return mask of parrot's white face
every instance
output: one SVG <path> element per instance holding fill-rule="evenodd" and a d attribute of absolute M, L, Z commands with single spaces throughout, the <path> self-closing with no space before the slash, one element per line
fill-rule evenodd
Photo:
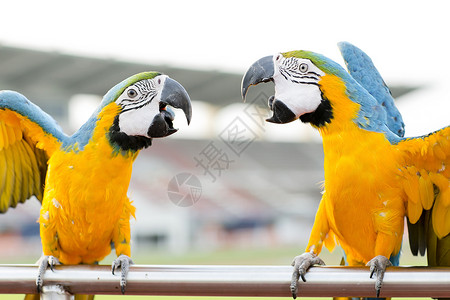
<path fill-rule="evenodd" d="M 273 56 L 274 71 L 273 78 L 275 85 L 275 95 L 273 101 L 280 101 L 295 114 L 295 117 L 298 118 L 304 114 L 314 112 L 320 104 L 322 100 L 322 94 L 319 87 L 320 78 L 326 74 L 313 64 L 309 59 L 305 59 L 293 57 L 286 58 L 281 54 Z M 272 109 L 272 103 L 269 103 Z"/>
<path fill-rule="evenodd" d="M 123 91 L 113 102 L 121 108 L 115 117 L 112 125 L 109 129 L 108 137 L 113 145 L 117 146 L 124 151 L 130 150 L 134 151 L 150 146 L 153 138 L 160 138 L 168 136 L 178 131 L 173 126 L 173 122 L 175 115 L 171 108 L 176 108 L 180 109 L 184 112 L 188 125 L 191 119 L 192 111 L 190 98 L 183 86 L 181 84 L 167 76 L 153 72 L 146 72 L 134 75 L 141 79 L 125 87 Z M 123 82 L 131 81 L 133 77 Z"/>
<path fill-rule="evenodd" d="M 118 117 L 118 124 L 120 131 L 130 136 L 141 136 L 151 138 L 155 136 L 149 136 L 149 129 L 155 117 L 164 111 L 164 119 L 170 123 L 173 119 L 173 116 L 169 112 L 165 113 L 165 106 L 160 101 L 164 84 L 168 76 L 164 75 L 159 75 L 152 79 L 147 79 L 139 81 L 125 89 L 115 102 L 122 107 L 122 110 Z"/>

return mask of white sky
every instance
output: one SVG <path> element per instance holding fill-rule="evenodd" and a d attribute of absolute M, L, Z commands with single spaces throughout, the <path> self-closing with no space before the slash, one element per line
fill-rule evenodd
<path fill-rule="evenodd" d="M 336 43 L 345 40 L 357 45 L 370 55 L 387 81 L 413 80 L 418 81 L 432 81 L 437 74 L 445 74 L 450 65 L 447 58 L 450 53 L 448 5 L 445 1 L 395 1 L 389 0 L 365 1 L 284 1 L 280 0 L 264 1 L 161 1 L 9 1 L 2 3 L 0 22 L 0 43 L 16 46 L 35 47 L 73 53 L 180 66 L 242 72 L 258 58 L 281 51 L 305 49 L 315 51 L 341 62 Z"/>
<path fill-rule="evenodd" d="M 386 81 L 391 84 L 420 84 L 429 85 L 435 82 L 441 86 L 450 83 L 450 47 L 448 2 L 431 0 L 421 1 L 380 0 L 374 1 L 338 0 L 292 1 L 275 0 L 269 1 L 168 1 L 164 0 L 156 1 L 45 1 L 6 1 L 1 5 L 0 30 L 0 43 L 7 45 L 118 59 L 201 69 L 212 69 L 242 73 L 256 60 L 263 56 L 282 51 L 305 49 L 321 53 L 341 63 L 341 57 L 335 43 L 343 40 L 351 42 L 365 51 L 372 59 Z M 449 97 L 447 93 L 444 100 L 432 102 L 442 110 L 449 111 Z M 416 116 L 421 106 L 432 103 L 417 101 Z M 442 127 L 448 124 L 448 118 L 445 113 Z M 416 122 L 418 117 L 412 115 L 408 122 Z M 417 132 L 408 132 L 413 135 Z"/>

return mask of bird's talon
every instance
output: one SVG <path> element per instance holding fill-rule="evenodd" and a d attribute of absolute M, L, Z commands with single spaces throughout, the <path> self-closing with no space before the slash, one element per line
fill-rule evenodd
<path fill-rule="evenodd" d="M 115 275 L 115 270 L 119 268 L 121 268 L 121 274 L 120 285 L 122 294 L 126 293 L 125 292 L 126 286 L 126 279 L 129 269 L 130 265 L 134 263 L 133 262 L 129 256 L 125 255 L 121 255 L 115 259 L 112 264 L 112 274 Z"/>
<path fill-rule="evenodd" d="M 55 257 L 51 256 L 46 256 L 46 255 L 41 257 L 37 263 L 39 266 L 38 271 L 38 275 L 36 279 L 36 285 L 37 293 L 41 293 L 42 291 L 43 283 L 43 279 L 46 269 L 49 267 L 52 272 L 54 272 L 54 266 L 60 264 L 59 260 Z"/>
<path fill-rule="evenodd" d="M 375 257 L 367 263 L 367 266 L 370 266 L 370 278 L 372 278 L 374 273 L 375 275 L 376 273 L 376 278 L 375 287 L 377 298 L 378 298 L 380 294 L 384 276 L 387 267 L 392 266 L 392 263 L 384 256 L 380 255 Z"/>
<path fill-rule="evenodd" d="M 290 287 L 293 299 L 296 299 L 297 298 L 297 294 L 298 288 L 297 290 L 297 285 L 293 283 L 292 282 Z"/>
<path fill-rule="evenodd" d="M 293 273 L 292 275 L 291 286 L 290 286 L 293 298 L 296 299 L 297 295 L 299 278 L 301 278 L 303 282 L 307 282 L 305 276 L 307 271 L 311 266 L 319 264 L 320 265 L 326 265 L 316 254 L 306 252 L 301 255 L 295 257 L 291 265 L 294 267 Z"/>
<path fill-rule="evenodd" d="M 50 262 L 49 267 L 52 272 L 54 272 L 54 266 L 52 262 Z"/>

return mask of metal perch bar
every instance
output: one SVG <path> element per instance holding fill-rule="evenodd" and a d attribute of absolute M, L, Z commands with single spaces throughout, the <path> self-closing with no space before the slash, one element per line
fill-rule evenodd
<path fill-rule="evenodd" d="M 290 297 L 290 283 L 292 271 L 292 266 L 251 266 L 149 265 L 135 265 L 130 268 L 126 290 L 126 294 L 135 295 L 213 296 L 232 296 L 251 297 L 266 296 Z M 365 267 L 356 268 L 352 267 L 312 267 L 306 276 L 307 283 L 299 282 L 298 297 L 322 297 L 343 296 L 362 297 L 375 296 L 375 280 L 369 278 L 369 270 Z M 386 272 L 380 296 L 387 297 L 450 297 L 450 268 L 406 267 L 390 267 Z M 44 277 L 44 286 L 63 286 L 69 293 L 96 294 L 121 294 L 119 283 L 120 277 L 112 275 L 110 266 L 85 265 L 75 266 L 56 266 L 55 272 L 48 270 Z M 0 265 L 0 293 L 32 293 L 36 291 L 35 282 L 38 268 L 34 265 Z"/>

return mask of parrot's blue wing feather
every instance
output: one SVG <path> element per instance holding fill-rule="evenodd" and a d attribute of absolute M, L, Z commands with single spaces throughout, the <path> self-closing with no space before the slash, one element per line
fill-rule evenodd
<path fill-rule="evenodd" d="M 403 138 L 405 132 L 402 117 L 395 105 L 394 100 L 389 89 L 382 78 L 369 56 L 361 50 L 348 42 L 341 42 L 338 45 L 347 66 L 348 71 L 353 78 L 372 95 L 385 110 L 387 115 L 387 126 L 391 132 Z"/>
<path fill-rule="evenodd" d="M 36 105 L 34 104 L 21 94 L 13 91 L 0 91 L 0 110 L 10 110 L 15 112 L 27 118 L 32 122 L 43 129 L 46 133 L 52 136 L 56 139 L 61 142 L 68 142 L 68 136 L 64 134 L 60 127 L 54 119 L 49 115 L 43 111 Z"/>
<path fill-rule="evenodd" d="M 4 212 L 10 207 L 15 207 L 19 202 L 23 202 L 34 195 L 40 200 L 42 199 L 48 156 L 63 143 L 67 143 L 69 139 L 61 130 L 52 117 L 47 114 L 19 93 L 11 91 L 0 91 L 0 98 L 0 212 Z"/>

